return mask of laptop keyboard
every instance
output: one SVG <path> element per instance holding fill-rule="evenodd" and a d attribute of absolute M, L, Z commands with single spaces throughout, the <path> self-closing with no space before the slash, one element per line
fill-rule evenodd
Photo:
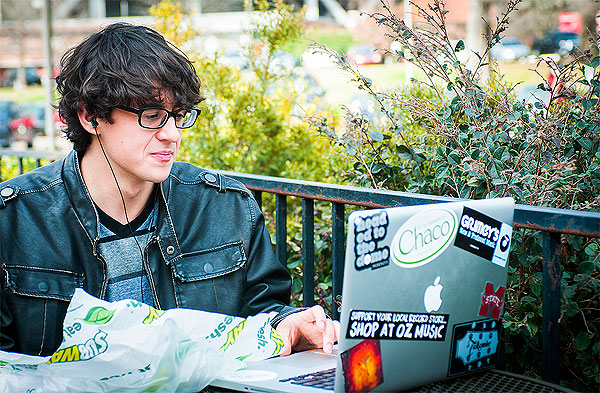
<path fill-rule="evenodd" d="M 330 390 L 334 390 L 335 376 L 335 368 L 330 368 L 332 369 L 328 369 L 284 379 L 281 379 L 280 382 L 289 382 L 296 385 L 300 385 L 312 387 L 321 389 Z"/>

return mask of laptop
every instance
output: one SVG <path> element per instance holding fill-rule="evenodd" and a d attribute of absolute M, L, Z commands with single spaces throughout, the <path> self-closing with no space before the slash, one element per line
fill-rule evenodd
<path fill-rule="evenodd" d="M 513 198 L 499 198 L 358 211 L 350 214 L 348 222 L 342 298 L 340 340 L 332 355 L 319 350 L 307 351 L 260 361 L 215 381 L 210 385 L 234 390 L 256 392 L 334 392 L 397 391 L 410 389 L 445 379 L 494 367 L 498 360 L 503 310 L 514 209 Z"/>

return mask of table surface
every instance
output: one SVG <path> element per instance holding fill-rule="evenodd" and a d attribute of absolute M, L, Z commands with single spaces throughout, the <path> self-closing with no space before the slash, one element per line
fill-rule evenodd
<path fill-rule="evenodd" d="M 419 393 L 482 393 L 499 392 L 522 393 L 576 393 L 567 388 L 540 380 L 521 375 L 499 370 L 490 370 L 457 378 L 445 380 L 427 385 L 415 391 Z M 199 393 L 228 393 L 233 392 L 232 390 L 209 386 Z M 316 393 L 321 391 L 315 389 Z M 328 391 L 321 390 L 323 393 Z"/>

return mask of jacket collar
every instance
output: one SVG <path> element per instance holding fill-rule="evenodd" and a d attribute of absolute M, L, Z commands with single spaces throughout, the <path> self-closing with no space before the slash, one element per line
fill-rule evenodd
<path fill-rule="evenodd" d="M 80 223 L 84 229 L 93 247 L 94 256 L 97 254 L 97 244 L 99 237 L 99 217 L 92 199 L 82 177 L 78 152 L 73 150 L 66 157 L 63 164 L 63 179 L 68 196 L 72 207 Z M 168 208 L 168 202 L 174 193 L 171 191 L 172 183 L 170 176 L 160 185 L 159 200 L 158 231 L 157 229 L 158 240 L 164 259 L 169 263 L 181 255 L 179 244 L 172 222 L 171 215 Z"/>
<path fill-rule="evenodd" d="M 96 244 L 98 239 L 99 227 L 99 218 L 95 208 L 94 204 L 85 184 L 81 172 L 79 159 L 77 151 L 73 150 L 65 157 L 62 170 L 62 176 L 66 191 L 73 209 L 80 223 L 84 229 L 90 241 L 94 246 L 94 254 L 96 254 Z"/>

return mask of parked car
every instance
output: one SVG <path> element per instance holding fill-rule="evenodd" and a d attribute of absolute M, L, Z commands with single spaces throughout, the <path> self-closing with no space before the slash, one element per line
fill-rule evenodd
<path fill-rule="evenodd" d="M 41 84 L 41 79 L 37 67 L 24 67 L 25 75 L 25 81 L 26 85 L 37 85 Z M 13 87 L 16 80 L 18 71 L 16 68 L 11 68 L 5 70 L 2 74 L 2 78 L 1 85 L 7 87 Z"/>
<path fill-rule="evenodd" d="M 10 101 L 0 101 L 0 147 L 8 147 L 11 145 L 12 139 L 10 127 L 10 123 L 12 119 L 13 119 L 17 112 L 17 107 L 15 103 Z"/>
<path fill-rule="evenodd" d="M 311 70 L 324 68 L 328 68 L 335 67 L 335 63 L 333 59 L 327 54 L 319 50 L 310 47 L 305 50 L 301 56 L 301 64 L 306 68 Z"/>
<path fill-rule="evenodd" d="M 237 67 L 240 69 L 244 69 L 248 68 L 249 64 L 248 59 L 245 55 L 241 53 L 241 49 L 237 48 L 233 48 L 225 52 L 220 56 L 219 61 L 223 64 Z"/>
<path fill-rule="evenodd" d="M 13 120 L 10 123 L 10 127 L 12 134 L 12 142 L 21 140 L 25 142 L 30 149 L 33 145 L 33 140 L 36 135 L 44 133 L 45 106 L 40 104 L 27 104 L 20 109 Z"/>
<path fill-rule="evenodd" d="M 285 51 L 281 50 L 276 50 L 273 54 L 271 59 L 270 68 L 274 69 L 275 71 L 280 70 L 288 70 L 288 71 L 292 69 L 300 64 L 300 59 Z"/>
<path fill-rule="evenodd" d="M 376 64 L 380 64 L 383 60 L 383 56 L 377 51 L 375 47 L 367 45 L 360 45 L 356 46 L 352 46 L 348 49 L 347 56 L 348 59 L 354 62 L 358 65 Z"/>
<path fill-rule="evenodd" d="M 491 48 L 490 53 L 490 57 L 504 62 L 508 62 L 526 58 L 528 57 L 531 51 L 530 48 L 519 40 L 515 38 L 508 37 L 503 38 Z"/>
<path fill-rule="evenodd" d="M 535 39 L 532 48 L 534 53 L 537 55 L 556 53 L 563 57 L 567 56 L 581 45 L 581 40 L 578 34 L 570 32 L 562 32 L 557 29 L 554 29 L 549 32 L 542 38 Z"/>
<path fill-rule="evenodd" d="M 387 117 L 380 107 L 380 104 L 369 94 L 361 93 L 352 97 L 346 106 L 350 113 L 356 117 L 359 117 L 369 121 L 376 125 L 380 126 L 388 123 Z"/>

